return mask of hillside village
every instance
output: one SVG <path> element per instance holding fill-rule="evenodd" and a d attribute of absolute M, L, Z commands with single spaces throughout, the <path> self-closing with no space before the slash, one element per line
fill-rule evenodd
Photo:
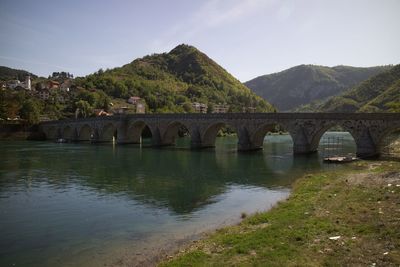
<path fill-rule="evenodd" d="M 54 72 L 47 79 L 43 78 L 33 78 L 29 75 L 25 76 L 25 80 L 14 79 L 1 81 L 0 86 L 3 93 L 14 95 L 22 94 L 27 98 L 33 98 L 44 103 L 58 105 L 56 104 L 66 105 L 84 91 L 92 93 L 96 93 L 97 89 L 93 88 L 87 90 L 76 85 L 73 75 L 67 72 Z M 89 114 L 80 114 L 78 108 L 73 115 L 70 114 L 65 117 L 69 117 L 104 116 L 111 116 L 115 114 L 142 114 L 146 113 L 146 100 L 138 96 L 131 96 L 124 101 L 121 99 L 114 99 L 115 103 L 110 100 L 107 107 L 100 108 L 93 108 Z M 225 113 L 229 112 L 229 105 L 223 104 L 219 104 L 213 105 L 212 110 L 205 103 L 197 102 L 192 102 L 189 108 L 190 112 L 197 113 Z M 0 119 L 11 121 L 19 121 L 23 119 L 20 116 L 15 114 L 15 116 Z M 44 121 L 54 119 L 46 114 L 42 114 L 39 118 L 40 121 Z M 254 112 L 256 108 L 249 107 L 243 112 Z"/>
<path fill-rule="evenodd" d="M 187 45 L 179 45 L 169 53 L 157 54 L 138 59 L 122 67 L 104 71 L 100 70 L 85 77 L 76 78 L 68 72 L 54 72 L 48 78 L 40 77 L 26 71 L 13 69 L 0 66 L 1 103 L 0 112 L 0 120 L 17 121 L 27 121 L 32 124 L 42 121 L 69 118 L 75 118 L 97 116 L 111 116 L 115 114 L 172 113 L 185 113 L 270 112 L 277 111 L 269 103 L 258 96 L 227 72 L 219 65 L 195 48 Z"/>
<path fill-rule="evenodd" d="M 73 75 L 67 72 L 54 72 L 48 79 L 40 78 L 32 81 L 31 76 L 28 74 L 22 82 L 18 79 L 3 81 L 0 83 L 2 91 L 7 91 L 14 94 L 22 92 L 28 96 L 33 97 L 39 100 L 53 103 L 55 102 L 64 104 L 71 100 L 81 90 L 85 90 L 74 83 Z M 138 96 L 130 96 L 125 103 L 117 100 L 117 105 L 110 101 L 110 109 L 93 109 L 93 113 L 89 116 L 110 116 L 116 114 L 135 113 L 142 114 L 146 113 L 146 100 Z M 212 111 L 207 104 L 199 102 L 192 102 L 191 105 L 190 111 L 194 113 L 225 113 L 229 112 L 229 105 L 223 104 L 216 104 L 212 106 Z M 243 112 L 255 112 L 255 108 L 253 107 L 243 108 Z M 90 92 L 95 92 L 98 90 L 94 88 L 87 90 Z M 11 120 L 19 120 L 18 116 L 14 118 L 8 118 Z M 50 119 L 42 116 L 42 120 Z"/>

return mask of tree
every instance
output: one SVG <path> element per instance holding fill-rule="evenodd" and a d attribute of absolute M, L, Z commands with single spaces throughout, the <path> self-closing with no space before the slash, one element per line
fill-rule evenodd
<path fill-rule="evenodd" d="M 22 93 L 15 94 L 10 92 L 11 91 L 1 91 L 0 94 L 0 118 L 4 119 L 5 120 L 8 118 L 14 118 L 18 116 L 16 115 L 19 115 L 20 110 L 26 98 L 24 94 Z"/>
<path fill-rule="evenodd" d="M 80 115 L 84 118 L 88 117 L 92 112 L 92 107 L 87 101 L 83 100 L 80 100 L 76 102 L 75 105 L 77 109 L 76 110 L 76 117 L 80 117 L 78 116 Z"/>
<path fill-rule="evenodd" d="M 7 112 L 8 108 L 7 101 L 6 92 L 4 91 L 0 91 L 0 119 L 2 119 L 6 120 L 8 116 Z"/>
<path fill-rule="evenodd" d="M 37 100 L 31 99 L 27 99 L 23 104 L 21 108 L 20 113 L 21 118 L 26 120 L 29 124 L 35 124 L 39 122 L 41 110 L 41 106 L 39 102 Z"/>
<path fill-rule="evenodd" d="M 96 94 L 96 98 L 95 105 L 94 105 L 96 108 L 103 109 L 106 111 L 108 111 L 111 101 L 110 97 L 105 93 L 102 91 L 98 91 Z"/>
<path fill-rule="evenodd" d="M 194 111 L 194 109 L 191 103 L 190 102 L 186 102 L 182 105 L 184 110 L 184 111 L 188 113 L 193 113 Z"/>
<path fill-rule="evenodd" d="M 121 82 L 117 82 L 115 85 L 115 89 L 114 94 L 115 97 L 126 98 L 128 97 L 128 89 L 125 84 Z"/>
<path fill-rule="evenodd" d="M 89 91 L 83 90 L 81 90 L 76 97 L 77 100 L 83 100 L 87 102 L 92 106 L 94 106 L 96 102 L 97 98 L 96 94 Z"/>
<path fill-rule="evenodd" d="M 389 108 L 389 112 L 400 112 L 400 102 L 390 102 L 385 105 L 385 106 Z"/>

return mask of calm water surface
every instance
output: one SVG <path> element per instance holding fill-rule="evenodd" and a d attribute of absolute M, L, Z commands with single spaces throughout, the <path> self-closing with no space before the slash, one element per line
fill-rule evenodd
<path fill-rule="evenodd" d="M 135 145 L 125 146 L 78 144 L 57 144 L 49 142 L 0 142 L 0 266 L 89 266 L 134 264 L 158 250 L 165 248 L 177 241 L 192 238 L 202 232 L 224 225 L 239 222 L 241 212 L 250 213 L 267 209 L 278 201 L 288 196 L 290 184 L 306 172 L 333 167 L 322 164 L 320 156 L 304 157 L 293 157 L 291 138 L 286 135 L 266 137 L 264 151 L 255 153 L 236 153 L 236 139 L 231 137 L 217 138 L 217 145 L 215 149 L 196 151 L 188 150 L 188 140 L 184 138 L 179 140 L 176 148 L 154 149 Z M 331 136 L 343 136 L 345 151 L 355 150 L 349 133 L 330 133 Z"/>

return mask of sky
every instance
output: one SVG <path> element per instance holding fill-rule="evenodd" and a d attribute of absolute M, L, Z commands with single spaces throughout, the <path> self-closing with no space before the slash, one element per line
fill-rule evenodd
<path fill-rule="evenodd" d="M 223 67 L 234 76 L 243 82 L 261 75 L 277 72 L 301 64 L 312 64 L 329 66 L 347 65 L 364 67 L 400 63 L 400 0 L 230 0 L 112 0 L 71 0 L 67 1 L 55 0 L 0 0 L 0 65 L 27 70 L 35 74 L 48 77 L 53 71 L 66 71 L 78 76 L 87 75 L 98 70 L 121 66 L 148 54 L 168 52 L 176 46 L 183 43 L 195 46 Z"/>

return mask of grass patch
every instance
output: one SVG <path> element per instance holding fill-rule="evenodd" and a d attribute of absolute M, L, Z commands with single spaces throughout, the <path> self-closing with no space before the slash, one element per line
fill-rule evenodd
<path fill-rule="evenodd" d="M 400 162 L 358 162 L 351 165 L 350 170 L 342 171 L 333 171 L 305 176 L 293 185 L 293 192 L 287 201 L 281 203 L 271 210 L 248 216 L 238 225 L 223 228 L 187 248 L 185 251 L 162 263 L 161 266 L 317 266 L 325 265 L 343 266 L 369 266 L 375 264 L 379 266 L 400 266 L 400 185 Z"/>

